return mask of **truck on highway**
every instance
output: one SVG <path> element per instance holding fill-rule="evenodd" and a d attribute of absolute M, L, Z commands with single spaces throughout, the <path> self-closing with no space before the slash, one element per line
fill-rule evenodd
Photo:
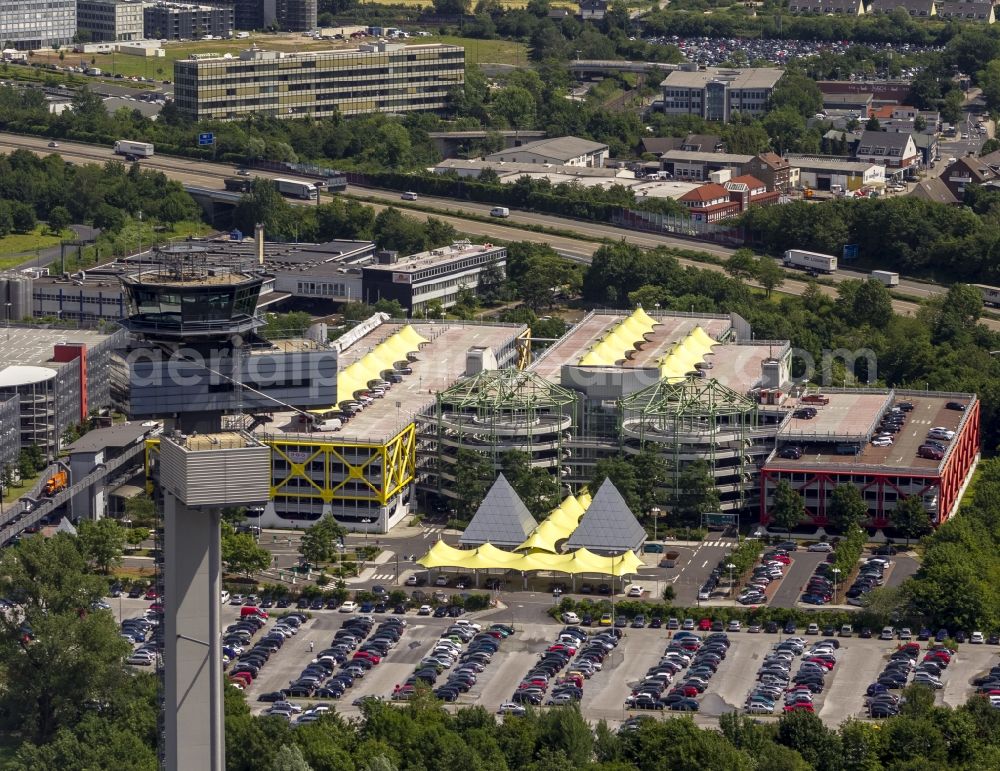
<path fill-rule="evenodd" d="M 223 180 L 226 191 L 246 193 L 251 191 L 253 181 L 251 178 L 243 177 L 230 177 Z"/>
<path fill-rule="evenodd" d="M 273 180 L 279 192 L 285 196 L 308 200 L 318 198 L 318 193 L 315 183 L 305 181 L 277 178 Z"/>
<path fill-rule="evenodd" d="M 68 473 L 64 470 L 60 470 L 47 480 L 44 489 L 44 495 L 51 497 L 52 496 L 68 487 Z"/>
<path fill-rule="evenodd" d="M 895 272 L 880 270 L 873 270 L 871 273 L 871 278 L 878 281 L 887 287 L 895 287 L 899 285 L 900 281 L 899 273 Z"/>
<path fill-rule="evenodd" d="M 791 249 L 784 252 L 783 261 L 785 266 L 800 268 L 809 272 L 824 273 L 833 273 L 837 268 L 837 257 L 830 255 L 795 249 Z"/>
<path fill-rule="evenodd" d="M 974 285 L 981 293 L 984 304 L 996 307 L 1000 305 L 1000 288 L 986 285 L 980 285 Z"/>
<path fill-rule="evenodd" d="M 136 158 L 148 158 L 154 156 L 154 145 L 151 143 L 140 142 L 127 140 L 117 140 L 114 145 L 114 153 L 128 156 Z"/>

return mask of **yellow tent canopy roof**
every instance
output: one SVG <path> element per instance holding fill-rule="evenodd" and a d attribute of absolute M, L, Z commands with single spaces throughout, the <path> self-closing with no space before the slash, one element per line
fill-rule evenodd
<path fill-rule="evenodd" d="M 523 571 L 551 571 L 572 574 L 625 575 L 636 574 L 643 561 L 631 550 L 621 555 L 601 556 L 583 548 L 563 554 L 537 553 L 519 554 L 498 549 L 491 544 L 485 544 L 475 549 L 463 550 L 452 547 L 439 540 L 430 550 L 416 562 L 424 567 L 431 569 L 448 567 L 471 570 L 481 570 L 498 569 Z"/>

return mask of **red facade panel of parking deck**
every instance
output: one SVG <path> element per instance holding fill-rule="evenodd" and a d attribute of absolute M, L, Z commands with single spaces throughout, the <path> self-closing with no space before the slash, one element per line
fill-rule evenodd
<path fill-rule="evenodd" d="M 914 469 L 854 469 L 846 463 L 838 468 L 812 468 L 798 460 L 791 467 L 765 468 L 761 472 L 760 521 L 766 525 L 771 518 L 765 507 L 769 482 L 773 485 L 793 474 L 805 476 L 805 482 L 793 482 L 791 487 L 801 494 L 806 505 L 807 517 L 812 524 L 823 526 L 828 522 L 826 507 L 827 497 L 837 485 L 843 483 L 846 475 L 856 483 L 870 507 L 876 512 L 870 524 L 875 527 L 885 527 L 891 524 L 889 516 L 892 506 L 886 507 L 886 493 L 895 493 L 893 504 L 907 495 L 937 496 L 938 500 L 936 526 L 947 520 L 953 512 L 963 486 L 978 458 L 980 442 L 980 402 L 973 399 L 969 404 L 959 433 L 942 468 L 928 469 L 928 473 L 914 473 Z M 874 501 L 869 500 L 865 494 L 875 491 Z M 812 490 L 817 491 L 814 499 L 807 495 Z"/>

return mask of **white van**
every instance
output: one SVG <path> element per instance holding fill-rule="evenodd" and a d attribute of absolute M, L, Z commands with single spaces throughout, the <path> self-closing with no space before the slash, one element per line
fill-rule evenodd
<path fill-rule="evenodd" d="M 401 200 L 415 201 L 418 200 L 418 195 L 414 192 L 408 191 L 401 194 Z"/>
<path fill-rule="evenodd" d="M 225 605 L 229 603 L 230 598 L 230 594 L 227 590 L 222 590 L 221 595 L 221 604 Z"/>
<path fill-rule="evenodd" d="M 493 207 L 490 212 L 490 216 L 502 218 L 506 218 L 510 216 L 509 208 L 505 207 Z"/>
<path fill-rule="evenodd" d="M 563 623 L 568 624 L 576 624 L 580 623 L 580 619 L 578 615 L 574 612 L 564 612 L 562 616 Z"/>

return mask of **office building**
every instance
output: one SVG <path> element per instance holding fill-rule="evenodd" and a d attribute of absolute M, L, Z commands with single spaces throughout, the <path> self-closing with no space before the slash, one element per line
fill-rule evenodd
<path fill-rule="evenodd" d="M 188 40 L 204 38 L 209 35 L 216 38 L 231 38 L 234 28 L 234 13 L 231 7 L 215 5 L 159 2 L 144 7 L 144 28 L 146 37 L 151 38 L 171 40 L 182 39 Z"/>
<path fill-rule="evenodd" d="M 92 42 L 138 41 L 144 39 L 144 8 L 142 0 L 77 0 L 77 26 L 80 33 L 86 33 Z"/>
<path fill-rule="evenodd" d="M 712 67 L 700 69 L 693 65 L 685 65 L 681 69 L 669 73 L 661 83 L 664 112 L 669 115 L 691 114 L 700 116 L 707 120 L 727 122 L 737 113 L 756 116 L 765 114 L 773 90 L 783 75 L 783 70 L 776 68 L 749 68 L 739 69 Z"/>
<path fill-rule="evenodd" d="M 176 61 L 174 65 L 175 99 L 179 110 L 192 120 L 230 120 L 256 115 L 285 118 L 423 111 L 439 111 L 446 108 L 451 90 L 464 83 L 465 54 L 463 47 L 443 44 L 412 45 L 379 42 L 351 49 L 291 53 L 253 49 L 242 52 L 237 58 L 194 58 Z"/>
<path fill-rule="evenodd" d="M 439 302 L 444 309 L 456 305 L 458 293 L 464 289 L 475 292 L 485 271 L 492 271 L 501 281 L 505 271 L 507 251 L 505 247 L 461 241 L 448 246 L 404 257 L 385 251 L 376 254 L 375 263 L 362 268 L 364 296 L 365 302 L 374 303 L 381 299 L 396 300 L 415 317 L 425 311 L 432 302 Z"/>
<path fill-rule="evenodd" d="M 310 31 L 317 28 L 317 0 L 277 0 L 277 24 L 284 31 Z"/>
<path fill-rule="evenodd" d="M 55 47 L 71 44 L 77 29 L 77 0 L 3 0 L 0 4 L 0 43 L 4 47 L 12 47 L 19 50 L 28 50 Z"/>

